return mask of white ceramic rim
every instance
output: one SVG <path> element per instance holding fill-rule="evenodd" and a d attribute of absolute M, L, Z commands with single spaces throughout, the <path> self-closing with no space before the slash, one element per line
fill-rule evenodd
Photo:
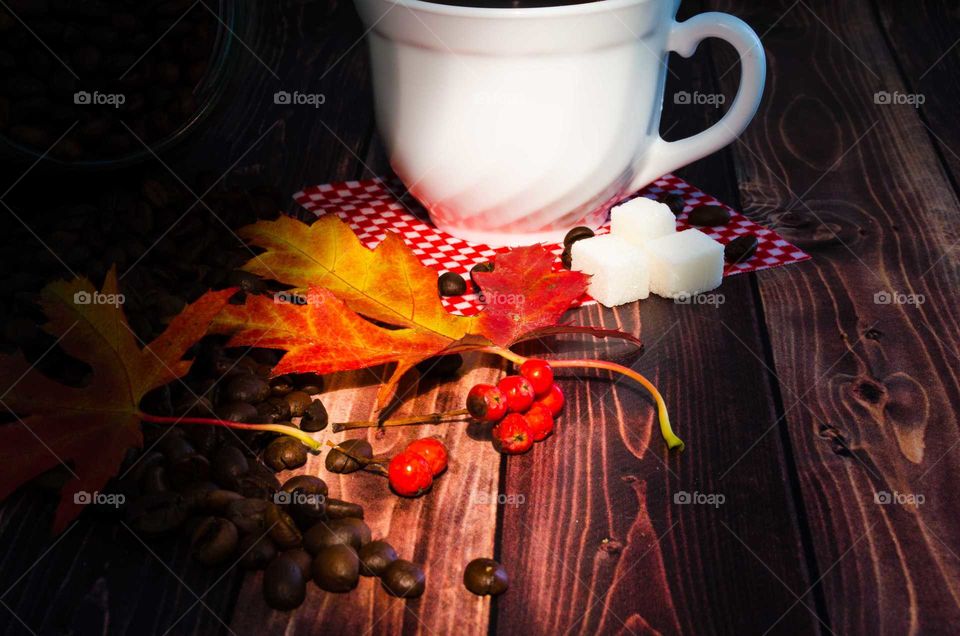
<path fill-rule="evenodd" d="M 585 1 L 577 4 L 540 7 L 512 8 L 495 8 L 449 5 L 417 0 L 380 0 L 385 3 L 397 5 L 410 9 L 440 15 L 456 17 L 511 18 L 536 18 L 587 15 L 605 12 L 653 2 L 658 0 L 603 0 Z"/>

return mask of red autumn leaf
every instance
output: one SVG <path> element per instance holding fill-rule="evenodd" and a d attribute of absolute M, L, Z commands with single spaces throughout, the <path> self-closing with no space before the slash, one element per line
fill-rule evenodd
<path fill-rule="evenodd" d="M 191 363 L 181 359 L 188 348 L 201 337 L 234 290 L 208 293 L 173 319 L 163 334 L 141 349 L 118 304 L 98 303 L 96 299 L 119 300 L 116 273 L 112 268 L 99 293 L 86 278 L 52 283 L 41 291 L 41 305 L 49 321 L 44 327 L 47 332 L 59 338 L 59 344 L 68 354 L 89 364 L 93 370 L 90 384 L 82 388 L 68 387 L 40 373 L 20 355 L 0 356 L 0 383 L 6 392 L 1 402 L 16 420 L 0 426 L 0 500 L 37 475 L 62 464 L 68 467 L 72 478 L 65 484 L 53 524 L 54 533 L 62 531 L 79 513 L 89 499 L 80 494 L 98 492 L 117 471 L 127 449 L 142 446 L 139 403 L 146 393 L 185 374 Z"/>

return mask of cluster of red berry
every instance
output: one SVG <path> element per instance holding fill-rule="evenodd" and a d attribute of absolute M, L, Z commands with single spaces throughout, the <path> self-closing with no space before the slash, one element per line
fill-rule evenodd
<path fill-rule="evenodd" d="M 481 384 L 475 385 L 468 394 L 467 409 L 472 416 L 482 421 L 497 422 L 492 431 L 494 442 L 502 453 L 519 454 L 528 451 L 534 443 L 541 441 L 552 433 L 554 426 L 554 418 L 560 414 L 564 404 L 564 394 L 554 381 L 554 372 L 545 360 L 529 359 L 520 366 L 519 375 L 508 375 L 501 379 L 497 385 Z"/>
<path fill-rule="evenodd" d="M 405 450 L 392 458 L 389 463 L 387 471 L 390 485 L 397 494 L 409 497 L 417 497 L 428 491 L 432 486 L 434 479 L 447 469 L 448 455 L 445 445 L 435 437 L 416 439 L 406 446 Z"/>

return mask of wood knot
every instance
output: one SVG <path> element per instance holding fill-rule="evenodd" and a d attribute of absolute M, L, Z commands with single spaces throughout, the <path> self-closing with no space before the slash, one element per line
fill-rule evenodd
<path fill-rule="evenodd" d="M 862 400 L 872 404 L 879 404 L 885 393 L 885 388 L 871 381 L 862 381 L 857 386 L 855 390 L 859 398 Z"/>
<path fill-rule="evenodd" d="M 823 423 L 819 426 L 818 435 L 824 439 L 830 441 L 831 447 L 831 451 L 838 456 L 849 457 L 853 454 L 847 443 L 846 438 L 838 427 L 828 423 Z"/>
<path fill-rule="evenodd" d="M 606 538 L 600 542 L 600 550 L 611 555 L 619 555 L 622 551 L 624 546 L 623 546 L 622 542 L 612 539 Z"/>
<path fill-rule="evenodd" d="M 880 330 L 871 328 L 864 333 L 864 337 L 869 340 L 878 341 L 882 338 L 884 334 Z"/>

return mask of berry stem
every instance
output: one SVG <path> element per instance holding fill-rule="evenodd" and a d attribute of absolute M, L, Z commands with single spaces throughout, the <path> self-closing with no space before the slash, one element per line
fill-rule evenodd
<path fill-rule="evenodd" d="M 251 424 L 213 418 L 191 417 L 179 417 L 157 416 L 140 412 L 139 416 L 142 421 L 153 423 L 177 425 L 182 424 L 192 424 L 216 426 L 238 430 L 263 431 L 283 434 L 297 439 L 314 452 L 319 452 L 322 448 L 320 443 L 315 440 L 303 431 L 294 427 L 278 424 Z"/>
<path fill-rule="evenodd" d="M 346 430 L 354 429 L 409 425 L 418 424 L 438 424 L 446 420 L 464 415 L 468 415 L 468 409 L 459 409 L 450 411 L 405 417 L 401 418 L 389 419 L 381 423 L 374 421 L 358 421 L 335 423 L 332 426 L 332 432 L 340 432 Z"/>
<path fill-rule="evenodd" d="M 685 449 L 685 443 L 673 432 L 665 402 L 656 387 L 643 375 L 625 366 L 601 360 L 559 360 L 555 359 L 548 362 L 553 368 L 588 368 L 605 370 L 620 374 L 632 379 L 639 383 L 650 392 L 654 399 L 658 408 L 658 417 L 661 434 L 670 450 L 676 449 L 681 452 Z M 493 346 L 482 349 L 483 351 L 495 354 L 520 366 L 529 359 L 502 347 Z"/>

